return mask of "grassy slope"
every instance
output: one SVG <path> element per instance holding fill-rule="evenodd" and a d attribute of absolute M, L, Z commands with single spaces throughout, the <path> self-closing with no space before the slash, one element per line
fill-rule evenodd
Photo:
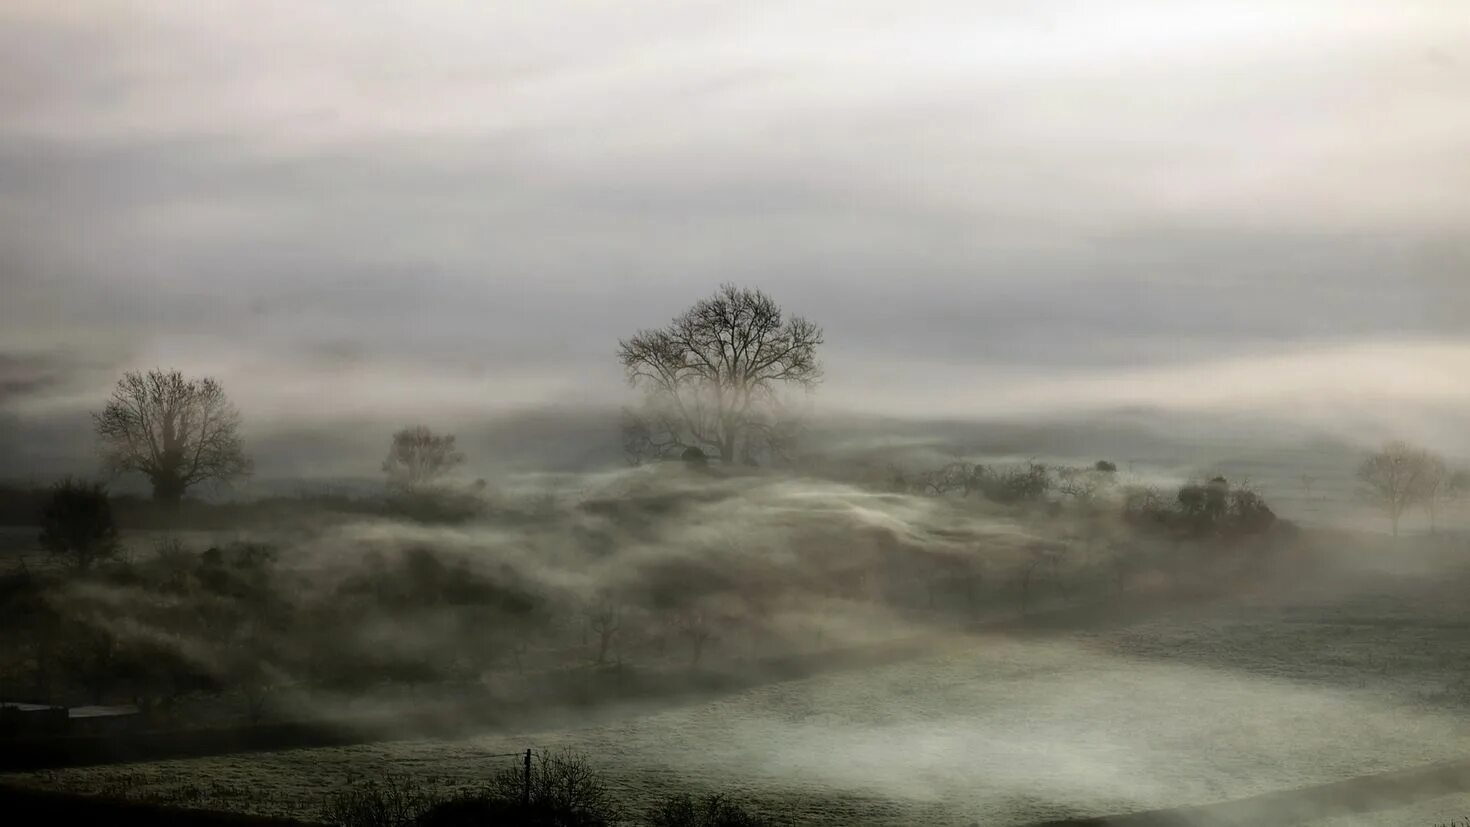
<path fill-rule="evenodd" d="M 310 811 L 326 790 L 366 775 L 401 771 L 450 786 L 473 783 L 506 762 L 486 756 L 536 746 L 574 745 L 591 753 L 629 795 L 683 786 L 718 788 L 757 799 L 806 823 L 960 823 L 1005 824 L 1224 800 L 1459 757 L 1470 739 L 1463 684 L 1466 613 L 1459 599 L 1470 576 L 1435 565 L 1418 574 L 1396 563 L 1393 573 L 1368 563 L 1328 582 L 1080 635 L 956 639 L 947 652 L 918 661 L 761 687 L 721 700 L 608 723 L 447 742 L 424 741 L 205 759 L 39 774 L 16 779 L 50 788 L 170 797 L 185 778 L 208 778 L 221 792 L 208 804 L 286 813 L 290 801 Z M 249 802 L 247 792 L 262 792 L 265 800 Z"/>

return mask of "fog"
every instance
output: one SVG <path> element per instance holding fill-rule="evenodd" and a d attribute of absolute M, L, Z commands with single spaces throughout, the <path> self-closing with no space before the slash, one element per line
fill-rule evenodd
<path fill-rule="evenodd" d="M 338 824 L 367 781 L 423 784 L 422 808 L 462 793 L 478 807 L 531 806 L 531 781 L 502 776 L 508 754 L 584 756 L 622 808 L 576 824 L 694 825 L 653 815 L 666 796 L 725 794 L 760 824 L 1434 824 L 1469 813 L 1464 642 L 1470 490 L 1470 106 L 1470 16 L 1457 0 L 1237 3 L 1220 0 L 793 2 L 320 3 L 12 0 L 0 6 L 0 611 L 0 704 L 129 708 L 122 730 L 37 730 L 6 706 L 0 797 L 43 818 L 88 817 L 84 801 L 147 821 L 227 811 Z"/>
<path fill-rule="evenodd" d="M 121 369 L 162 364 L 221 377 L 261 430 L 279 421 L 488 416 L 550 406 L 620 403 L 623 391 L 608 354 L 619 335 L 666 318 L 724 280 L 764 285 L 828 330 L 826 408 L 962 417 L 1064 406 L 1182 405 L 1322 416 L 1349 405 L 1372 422 L 1408 409 L 1464 408 L 1465 289 L 1466 166 L 1459 160 L 1470 119 L 1459 99 L 1470 74 L 1462 49 L 1470 24 L 1454 2 L 1290 2 L 1249 10 L 1226 3 L 1080 3 L 820 3 L 694 4 L 675 13 L 656 3 L 551 3 L 515 10 L 431 2 L 409 13 L 384 4 L 253 4 L 248 14 L 228 4 L 9 3 L 1 14 L 8 81 L 0 93 L 5 408 L 38 418 L 92 407 Z"/>

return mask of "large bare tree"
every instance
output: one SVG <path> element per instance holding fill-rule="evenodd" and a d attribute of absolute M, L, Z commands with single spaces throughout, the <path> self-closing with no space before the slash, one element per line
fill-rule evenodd
<path fill-rule="evenodd" d="M 146 373 L 128 372 L 120 379 L 102 412 L 93 416 L 106 466 L 115 472 L 137 471 L 149 477 L 155 500 L 176 504 L 190 487 L 205 481 L 229 481 L 250 474 L 251 464 L 239 435 L 241 416 L 214 378 L 186 379 L 180 371 L 153 370 Z"/>
<path fill-rule="evenodd" d="M 1434 495 L 1434 490 L 1445 475 L 1443 462 L 1426 450 L 1402 441 L 1388 443 L 1365 459 L 1358 469 L 1357 476 L 1364 483 L 1367 496 L 1381 508 L 1390 519 L 1393 535 L 1398 536 L 1401 517 L 1408 509 Z"/>
<path fill-rule="evenodd" d="M 425 425 L 404 428 L 393 434 L 389 451 L 381 469 L 386 473 L 389 490 L 411 493 L 438 482 L 465 461 L 465 455 L 456 449 L 454 435 L 436 434 Z"/>
<path fill-rule="evenodd" d="M 697 446 L 726 462 L 754 459 L 756 442 L 779 445 L 790 430 L 789 420 L 781 415 L 781 388 L 811 389 L 821 381 L 821 369 L 815 350 L 824 342 L 821 328 L 800 316 L 787 316 L 765 292 L 725 284 L 711 297 L 700 301 L 662 328 L 642 331 L 619 343 L 618 355 L 631 385 L 647 391 L 647 406 L 624 426 L 625 447 L 664 457 Z"/>

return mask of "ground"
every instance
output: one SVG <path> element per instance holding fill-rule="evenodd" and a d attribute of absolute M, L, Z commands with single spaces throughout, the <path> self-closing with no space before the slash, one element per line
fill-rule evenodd
<path fill-rule="evenodd" d="M 550 730 L 479 736 L 453 742 L 416 741 L 175 761 L 21 775 L 5 779 L 44 787 L 311 816 L 327 792 L 345 783 L 387 773 L 406 774 L 439 786 L 469 785 L 515 760 L 505 756 L 523 749 L 568 746 L 587 752 L 630 799 L 682 788 L 723 790 L 802 823 L 961 824 L 1003 825 L 1221 801 L 1464 757 L 1470 740 L 1470 601 L 1470 555 L 1450 546 L 1356 553 L 1332 574 L 1113 627 L 1073 633 L 953 635 L 931 654 L 908 662 L 764 686 L 709 702 Z M 1470 812 L 1470 797 L 1448 796 L 1377 814 L 1320 820 L 1320 827 L 1447 822 Z"/>

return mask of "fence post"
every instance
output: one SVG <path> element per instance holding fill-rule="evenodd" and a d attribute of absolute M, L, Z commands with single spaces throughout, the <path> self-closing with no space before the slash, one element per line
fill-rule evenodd
<path fill-rule="evenodd" d="M 532 749 L 527 749 L 524 756 L 523 771 L 523 780 L 522 803 L 524 809 L 529 809 L 530 799 L 531 767 L 532 753 Z"/>

